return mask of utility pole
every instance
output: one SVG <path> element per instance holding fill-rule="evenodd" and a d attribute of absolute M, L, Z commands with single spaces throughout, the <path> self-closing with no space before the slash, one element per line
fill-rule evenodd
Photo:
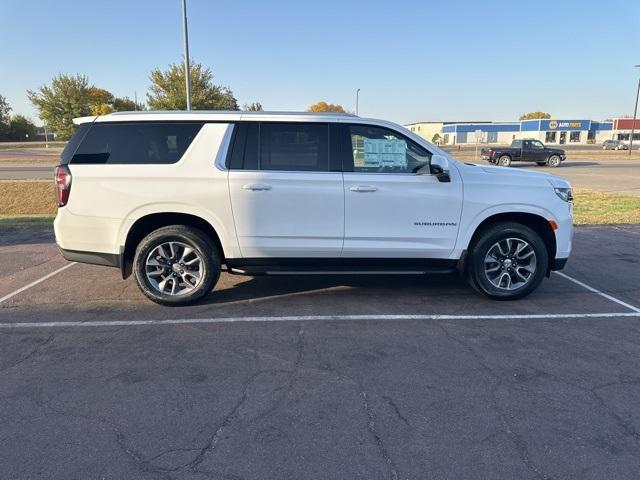
<path fill-rule="evenodd" d="M 359 107 L 359 93 L 361 89 L 359 87 L 356 91 L 356 115 L 358 115 Z"/>
<path fill-rule="evenodd" d="M 182 0 L 183 23 L 184 43 L 184 50 L 185 72 L 186 94 L 186 109 L 191 111 L 191 101 L 190 78 L 189 51 L 188 38 L 187 13 L 186 0 Z"/>
<path fill-rule="evenodd" d="M 134 111 L 137 111 L 138 102 L 137 101 L 137 91 L 134 90 Z"/>
<path fill-rule="evenodd" d="M 640 95 L 640 79 L 639 77 L 638 83 L 636 99 L 635 104 L 633 120 L 631 132 L 630 136 L 629 155 L 630 156 L 631 156 L 633 147 L 633 139 L 635 131 L 635 125 L 637 117 L 638 101 L 638 99 Z M 639 65 L 635 65 L 634 67 L 640 67 L 640 63 Z"/>

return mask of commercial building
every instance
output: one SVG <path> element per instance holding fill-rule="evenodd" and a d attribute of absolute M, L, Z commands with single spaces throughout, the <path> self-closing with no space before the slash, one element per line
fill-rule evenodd
<path fill-rule="evenodd" d="M 603 122 L 586 119 L 540 119 L 511 122 L 419 122 L 405 125 L 405 127 L 431 141 L 437 132 L 439 136 L 439 143 L 446 145 L 483 143 L 484 144 L 509 144 L 513 139 L 524 138 L 535 138 L 545 143 L 561 145 L 570 144 L 584 144 L 601 143 L 608 139 L 629 140 L 633 119 L 618 118 L 613 120 Z M 640 120 L 636 120 L 634 141 L 640 140 Z"/>

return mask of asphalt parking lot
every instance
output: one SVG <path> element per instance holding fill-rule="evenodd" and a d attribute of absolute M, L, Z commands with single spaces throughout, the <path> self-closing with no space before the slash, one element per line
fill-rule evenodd
<path fill-rule="evenodd" d="M 0 415 L 0 479 L 70 478 L 371 479 L 610 479 L 639 478 L 640 454 L 640 226 L 577 227 L 573 255 L 563 275 L 554 274 L 530 297 L 516 302 L 494 302 L 477 295 L 455 276 L 242 277 L 224 274 L 215 291 L 201 305 L 170 309 L 149 303 L 131 280 L 121 281 L 115 269 L 67 263 L 57 253 L 50 231 L 6 230 L 0 238 Z"/>

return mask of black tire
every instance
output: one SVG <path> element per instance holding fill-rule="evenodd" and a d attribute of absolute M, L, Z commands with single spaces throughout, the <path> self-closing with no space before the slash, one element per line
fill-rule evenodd
<path fill-rule="evenodd" d="M 509 167 L 511 163 L 512 158 L 508 155 L 501 155 L 497 160 L 497 165 L 505 167 Z"/>
<path fill-rule="evenodd" d="M 551 155 L 546 162 L 549 167 L 555 168 L 559 167 L 561 163 L 561 159 L 560 156 L 556 155 Z"/>
<path fill-rule="evenodd" d="M 201 230 L 183 225 L 172 225 L 157 229 L 146 236 L 137 247 L 133 264 L 133 270 L 136 282 L 143 294 L 153 301 L 161 305 L 172 306 L 188 305 L 199 300 L 211 291 L 219 279 L 221 267 L 220 253 L 213 242 Z M 153 285 L 147 273 L 147 261 L 151 252 L 167 242 L 174 242 L 185 245 L 194 250 L 191 258 L 200 257 L 199 263 L 201 270 L 199 280 L 191 280 L 196 286 L 188 285 L 193 290 L 175 294 L 161 292 L 157 287 Z M 183 285 L 187 280 L 181 281 L 186 277 L 180 277 L 178 272 L 173 270 L 177 265 L 178 260 L 177 256 L 163 266 L 156 267 L 164 272 L 162 278 L 169 276 L 178 276 L 177 281 Z"/>
<path fill-rule="evenodd" d="M 545 166 L 546 164 L 546 162 L 537 162 L 535 163 L 539 166 Z"/>
<path fill-rule="evenodd" d="M 548 269 L 549 261 L 548 251 L 542 238 L 532 229 L 522 224 L 511 222 L 505 222 L 492 225 L 481 231 L 470 247 L 467 259 L 467 279 L 472 287 L 490 298 L 498 300 L 513 300 L 523 298 L 537 288 L 545 276 Z M 501 241 L 505 242 L 507 238 L 522 240 L 528 244 L 536 255 L 531 261 L 535 263 L 535 270 L 523 285 L 512 290 L 497 287 L 489 278 L 489 274 L 485 272 L 485 259 L 490 251 L 497 242 Z"/>

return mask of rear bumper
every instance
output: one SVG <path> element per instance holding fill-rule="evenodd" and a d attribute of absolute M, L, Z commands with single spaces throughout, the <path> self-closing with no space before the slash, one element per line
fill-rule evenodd
<path fill-rule="evenodd" d="M 568 260 L 568 258 L 555 258 L 550 266 L 550 270 L 555 271 L 563 270 Z"/>
<path fill-rule="evenodd" d="M 62 255 L 66 260 L 74 262 L 91 264 L 121 268 L 121 255 L 117 254 L 104 253 L 100 252 L 94 252 L 80 251 L 64 249 L 59 247 L 59 249 Z"/>

